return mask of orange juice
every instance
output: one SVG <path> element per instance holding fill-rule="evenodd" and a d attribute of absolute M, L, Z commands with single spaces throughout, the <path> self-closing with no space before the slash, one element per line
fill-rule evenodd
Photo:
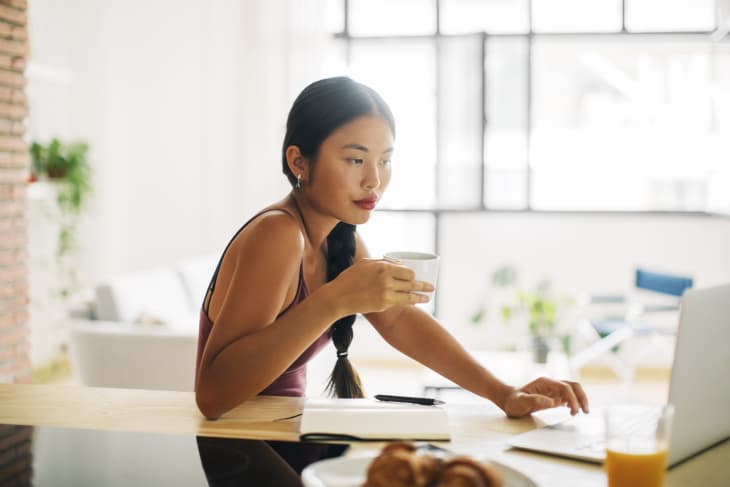
<path fill-rule="evenodd" d="M 608 487 L 659 487 L 663 485 L 667 459 L 667 450 L 662 450 L 651 453 L 626 453 L 609 450 L 606 451 L 605 467 L 608 479 Z"/>

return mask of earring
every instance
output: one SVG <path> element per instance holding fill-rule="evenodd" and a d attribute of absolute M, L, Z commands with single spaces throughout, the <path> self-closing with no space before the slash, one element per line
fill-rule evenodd
<path fill-rule="evenodd" d="M 295 187 L 297 190 L 301 190 L 302 186 L 301 181 L 301 173 L 297 175 L 297 179 Z"/>

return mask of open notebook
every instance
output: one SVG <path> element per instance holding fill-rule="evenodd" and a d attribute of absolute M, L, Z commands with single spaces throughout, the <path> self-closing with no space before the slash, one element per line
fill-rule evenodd
<path fill-rule="evenodd" d="M 300 439 L 305 440 L 367 440 L 371 441 L 402 440 L 417 440 L 444 441 L 450 439 L 448 418 L 445 410 L 439 406 L 427 406 L 397 403 L 380 402 L 373 399 L 332 399 L 312 398 L 305 401 L 300 428 Z"/>

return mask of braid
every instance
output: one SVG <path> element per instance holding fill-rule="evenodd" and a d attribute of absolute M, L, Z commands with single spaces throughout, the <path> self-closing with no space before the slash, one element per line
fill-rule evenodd
<path fill-rule="evenodd" d="M 337 352 L 337 359 L 326 388 L 329 394 L 342 398 L 353 398 L 364 397 L 359 376 L 352 366 L 347 356 L 348 349 L 353 339 L 353 333 L 352 326 L 355 320 L 355 315 L 349 315 L 338 320 L 331 326 L 329 332 Z M 355 225 L 339 222 L 327 237 L 327 281 L 331 281 L 352 264 L 355 252 Z"/>

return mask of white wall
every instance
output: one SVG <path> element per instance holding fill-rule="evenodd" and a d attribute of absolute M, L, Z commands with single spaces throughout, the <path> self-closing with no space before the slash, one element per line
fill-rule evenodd
<path fill-rule="evenodd" d="M 38 0 L 30 3 L 30 26 L 33 55 L 28 89 L 31 107 L 30 136 L 44 141 L 55 135 L 90 141 L 95 193 L 85 235 L 84 263 L 88 282 L 121 271 L 169 263 L 184 257 L 219 251 L 233 231 L 258 208 L 281 196 L 289 187 L 279 169 L 280 146 L 288 105 L 304 84 L 320 75 L 320 58 L 313 49 L 307 59 L 301 52 L 323 41 L 325 34 L 318 34 L 317 2 L 281 1 L 268 1 L 140 0 L 71 0 L 60 5 L 52 0 Z"/>

